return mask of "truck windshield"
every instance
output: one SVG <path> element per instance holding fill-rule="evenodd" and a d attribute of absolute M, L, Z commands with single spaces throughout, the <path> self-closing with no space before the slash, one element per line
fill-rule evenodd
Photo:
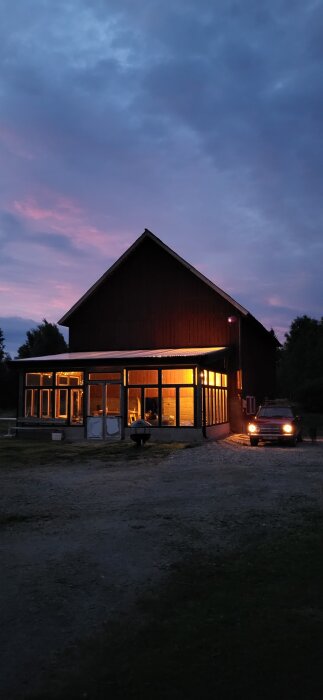
<path fill-rule="evenodd" d="M 293 418 L 293 413 L 290 407 L 282 407 L 276 406 L 278 407 L 262 407 L 258 413 L 258 417 L 274 418 Z"/>

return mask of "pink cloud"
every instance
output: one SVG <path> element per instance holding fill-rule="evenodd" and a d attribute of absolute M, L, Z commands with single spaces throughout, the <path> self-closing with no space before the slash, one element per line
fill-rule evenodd
<path fill-rule="evenodd" d="M 129 245 L 129 241 L 125 239 L 123 233 L 107 232 L 88 222 L 86 214 L 82 208 L 72 200 L 60 195 L 52 195 L 53 205 L 49 206 L 40 204 L 36 199 L 30 197 L 20 201 L 15 200 L 11 208 L 15 213 L 32 224 L 33 228 L 44 233 L 44 224 L 48 231 L 53 231 L 61 234 L 72 240 L 75 245 L 82 249 L 95 248 L 101 253 L 117 256 Z"/>

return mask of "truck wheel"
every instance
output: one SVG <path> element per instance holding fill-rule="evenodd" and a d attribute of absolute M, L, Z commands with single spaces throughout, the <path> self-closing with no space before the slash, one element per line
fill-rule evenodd
<path fill-rule="evenodd" d="M 294 437 L 290 439 L 289 443 L 291 447 L 296 447 L 297 445 L 297 439 L 298 438 Z"/>
<path fill-rule="evenodd" d="M 258 438 L 250 437 L 250 445 L 253 446 L 257 446 L 259 441 L 259 439 Z"/>

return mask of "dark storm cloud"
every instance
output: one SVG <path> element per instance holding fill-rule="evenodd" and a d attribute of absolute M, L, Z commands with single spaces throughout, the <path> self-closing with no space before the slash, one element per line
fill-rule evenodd
<path fill-rule="evenodd" d="M 298 313 L 320 314 L 323 286 L 318 260 L 322 259 L 323 107 L 322 72 L 323 65 L 322 32 L 323 8 L 321 1 L 298 2 L 245 0 L 241 1 L 179 0 L 169 3 L 159 0 L 102 0 L 46 1 L 14 2 L 0 4 L 1 111 L 0 116 L 0 185 L 4 215 L 1 223 L 3 259 L 17 260 L 16 270 L 21 274 L 23 255 L 28 256 L 27 243 L 54 251 L 64 292 L 67 308 L 78 296 L 77 270 L 82 277 L 83 255 L 89 255 L 89 283 L 102 273 L 102 255 L 106 246 L 106 268 L 147 226 L 263 320 L 281 328 Z M 11 244 L 14 240 L 26 246 L 19 256 Z M 14 261 L 9 269 L 16 280 Z"/>

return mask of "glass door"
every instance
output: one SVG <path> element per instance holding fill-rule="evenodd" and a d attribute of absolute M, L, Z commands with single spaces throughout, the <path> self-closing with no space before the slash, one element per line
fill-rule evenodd
<path fill-rule="evenodd" d="M 89 384 L 88 389 L 87 423 L 87 435 L 88 439 L 103 439 L 104 417 L 104 391 L 103 393 L 104 386 L 101 384 Z"/>
<path fill-rule="evenodd" d="M 121 438 L 121 384 L 105 384 L 105 414 L 106 418 L 105 425 L 105 438 Z"/>
<path fill-rule="evenodd" d="M 87 429 L 87 435 L 88 439 L 121 439 L 121 384 L 113 383 L 103 382 L 101 383 L 92 383 L 88 385 Z"/>

